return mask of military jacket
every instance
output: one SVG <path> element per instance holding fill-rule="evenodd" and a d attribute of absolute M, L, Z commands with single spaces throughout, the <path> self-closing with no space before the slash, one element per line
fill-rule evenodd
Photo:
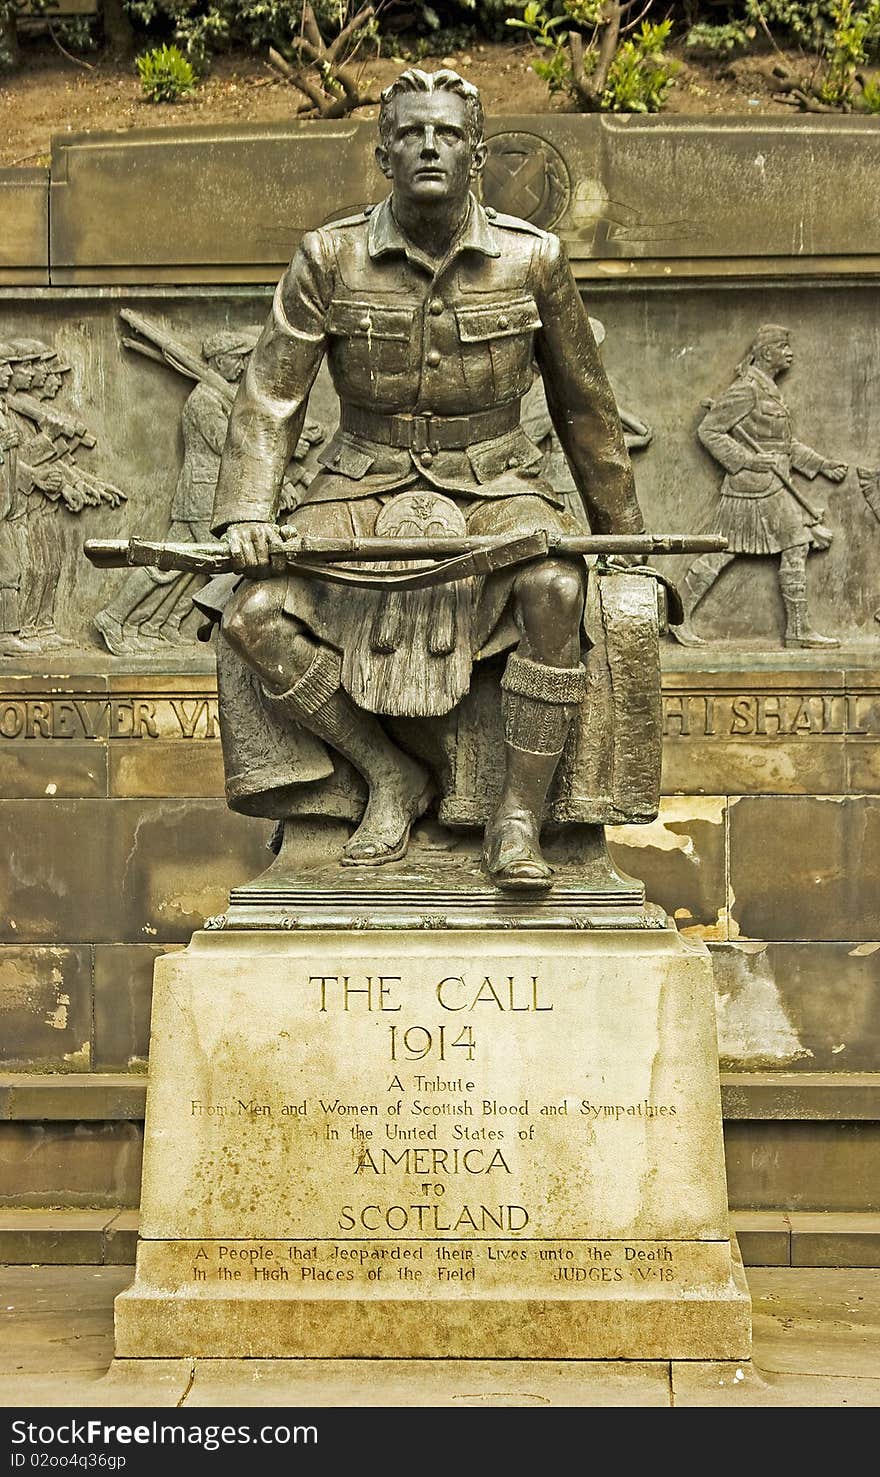
<path fill-rule="evenodd" d="M 324 355 L 342 406 L 340 430 L 321 455 L 322 470 L 304 496 L 304 502 L 375 496 L 420 478 L 445 491 L 473 498 L 536 493 L 534 473 L 543 456 L 519 425 L 519 402 L 540 369 L 553 421 L 594 532 L 638 532 L 644 527 L 617 410 L 585 310 L 558 239 L 522 221 L 484 209 L 472 196 L 464 225 L 442 263 L 431 261 L 400 231 L 388 197 L 380 206 L 307 234 L 276 291 L 272 311 L 237 393 L 221 467 L 212 521 L 218 534 L 232 522 L 273 519 L 283 472 L 300 435 L 310 388 Z"/>
<path fill-rule="evenodd" d="M 727 472 L 720 491 L 723 496 L 762 498 L 779 491 L 780 481 L 774 472 L 754 468 L 755 459 L 760 453 L 777 452 L 787 457 L 788 466 L 813 479 L 825 464 L 822 456 L 794 438 L 790 413 L 774 380 L 753 365 L 712 405 L 698 428 L 699 439 Z"/>
<path fill-rule="evenodd" d="M 184 458 L 171 507 L 171 519 L 185 521 L 210 520 L 219 466 L 227 429 L 228 411 L 219 393 L 210 386 L 199 384 L 189 395 L 183 409 L 181 421 L 184 450 Z"/>

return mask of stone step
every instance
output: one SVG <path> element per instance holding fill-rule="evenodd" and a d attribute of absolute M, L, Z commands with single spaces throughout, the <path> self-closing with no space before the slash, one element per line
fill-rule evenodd
<path fill-rule="evenodd" d="M 880 1213 L 734 1212 L 731 1217 L 745 1266 L 842 1267 L 880 1268 Z M 0 1265 L 133 1265 L 139 1214 L 133 1210 L 0 1210 Z"/>

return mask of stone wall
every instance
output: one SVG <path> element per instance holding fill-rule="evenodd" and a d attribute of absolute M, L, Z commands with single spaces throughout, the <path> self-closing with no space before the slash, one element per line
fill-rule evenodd
<path fill-rule="evenodd" d="M 798 438 L 849 469 L 841 482 L 799 480 L 798 487 L 822 505 L 832 544 L 807 561 L 810 618 L 842 644 L 825 652 L 784 648 L 775 558 L 740 556 L 701 603 L 695 622 L 709 644 L 692 649 L 664 642 L 664 800 L 658 822 L 613 832 L 614 853 L 687 932 L 707 940 L 715 958 L 732 1204 L 759 1212 L 876 1213 L 880 1018 L 880 528 L 869 473 L 880 464 L 877 382 L 880 316 L 877 122 L 851 119 L 713 120 L 555 117 L 493 122 L 486 201 L 560 231 L 592 314 L 606 329 L 603 355 L 622 408 L 651 431 L 649 444 L 632 452 L 649 527 L 698 533 L 712 527 L 722 472 L 695 435 L 707 401 L 725 392 L 760 323 L 788 326 L 795 362 L 780 386 Z M 134 312 L 198 357 L 206 339 L 260 324 L 273 283 L 304 229 L 382 196 L 372 158 L 373 124 L 336 124 L 60 138 L 49 171 L 0 171 L 0 341 L 35 340 L 69 364 L 50 407 L 87 431 L 61 459 L 127 498 L 55 513 L 60 551 L 53 612 L 56 634 L 72 643 L 0 655 L 0 1035 L 7 1096 L 0 1095 L 0 1203 L 10 1206 L 129 1207 L 136 1200 L 140 1100 L 107 1101 L 108 1084 L 146 1070 L 151 961 L 225 906 L 228 889 L 267 864 L 266 824 L 231 815 L 224 806 L 211 651 L 196 642 L 193 617 L 138 636 L 139 649 L 112 655 L 94 622 L 125 576 L 96 571 L 79 555 L 83 537 L 164 536 L 184 450 L 180 421 L 193 381 L 123 344 L 133 331 L 120 312 Z M 332 389 L 320 380 L 309 413 L 325 434 L 334 418 Z"/>

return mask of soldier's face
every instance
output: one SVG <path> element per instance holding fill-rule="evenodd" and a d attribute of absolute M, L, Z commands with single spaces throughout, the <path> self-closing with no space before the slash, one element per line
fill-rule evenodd
<path fill-rule="evenodd" d="M 227 382 L 234 383 L 241 378 L 245 364 L 245 356 L 229 353 L 216 356 L 214 362 L 214 367 Z"/>
<path fill-rule="evenodd" d="M 12 372 L 10 366 L 6 363 L 0 365 L 0 392 L 4 391 L 9 387 L 12 377 Z"/>
<path fill-rule="evenodd" d="M 485 145 L 474 147 L 470 139 L 465 99 L 452 92 L 440 90 L 432 94 L 405 93 L 395 97 L 391 140 L 388 146 L 377 149 L 376 158 L 384 174 L 392 180 L 395 193 L 415 203 L 462 199 L 466 196 L 472 179 L 479 173 L 485 159 Z"/>
<path fill-rule="evenodd" d="M 783 373 L 791 367 L 793 360 L 793 353 L 790 343 L 786 340 L 781 340 L 767 346 L 764 351 L 764 356 L 767 367 L 767 372 L 773 375 Z"/>

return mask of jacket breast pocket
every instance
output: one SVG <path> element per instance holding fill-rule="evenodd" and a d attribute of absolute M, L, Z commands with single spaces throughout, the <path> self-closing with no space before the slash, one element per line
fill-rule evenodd
<path fill-rule="evenodd" d="M 464 375 L 469 388 L 476 394 L 489 394 L 494 402 L 503 401 L 526 393 L 532 383 L 533 335 L 543 325 L 535 300 L 529 294 L 516 298 L 456 308 L 456 317 Z"/>
<path fill-rule="evenodd" d="M 365 301 L 333 300 L 330 305 L 325 326 L 330 339 L 331 364 L 344 372 L 398 374 L 407 368 L 412 352 L 414 310 L 410 307 L 378 306 Z"/>

